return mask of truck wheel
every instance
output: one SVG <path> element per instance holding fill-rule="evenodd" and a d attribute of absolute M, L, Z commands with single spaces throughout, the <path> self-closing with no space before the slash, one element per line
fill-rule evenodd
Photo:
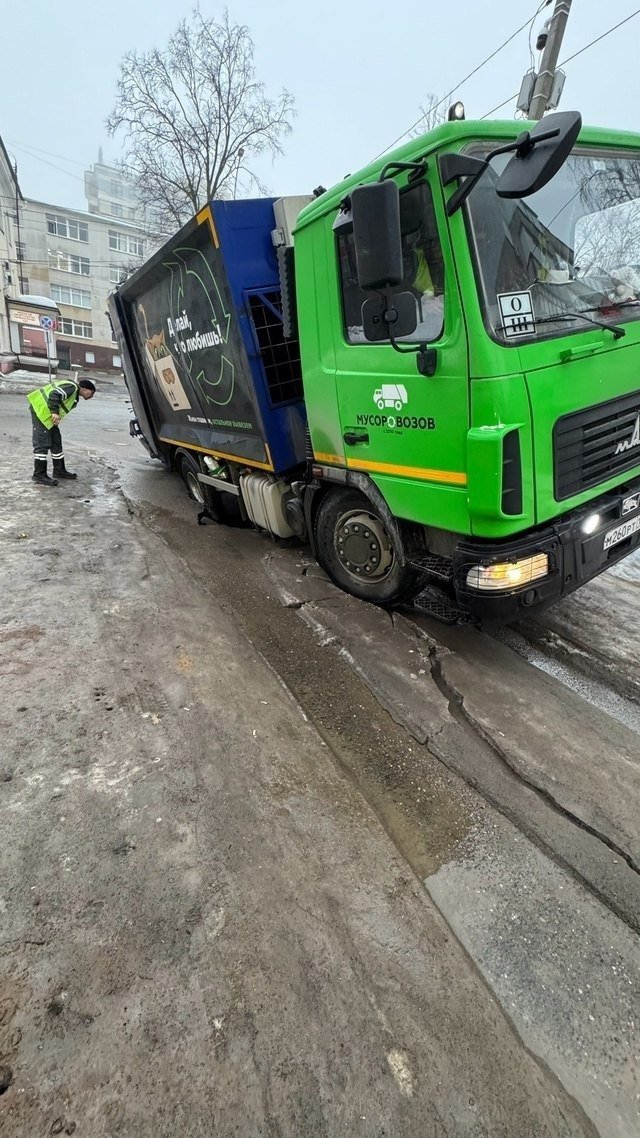
<path fill-rule="evenodd" d="M 197 503 L 202 506 L 206 505 L 203 485 L 198 478 L 200 467 L 197 461 L 190 455 L 185 452 L 181 452 L 178 457 L 177 464 L 177 468 L 185 484 L 190 497 Z"/>
<path fill-rule="evenodd" d="M 375 604 L 392 606 L 409 601 L 425 587 L 425 577 L 421 573 L 401 563 L 393 541 L 371 502 L 359 491 L 336 489 L 329 492 L 320 504 L 315 525 L 316 547 L 319 562 L 334 582 L 346 592 Z"/>

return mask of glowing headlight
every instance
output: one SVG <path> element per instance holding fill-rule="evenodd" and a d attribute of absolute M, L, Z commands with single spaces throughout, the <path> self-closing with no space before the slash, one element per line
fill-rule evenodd
<path fill-rule="evenodd" d="M 591 535 L 597 530 L 601 522 L 601 517 L 597 512 L 586 517 L 581 526 L 582 531 L 586 535 Z"/>
<path fill-rule="evenodd" d="M 487 566 L 473 566 L 468 571 L 466 581 L 469 588 L 487 591 L 506 591 L 528 585 L 546 576 L 549 570 L 547 554 L 540 553 L 524 559 L 512 562 L 495 563 Z"/>

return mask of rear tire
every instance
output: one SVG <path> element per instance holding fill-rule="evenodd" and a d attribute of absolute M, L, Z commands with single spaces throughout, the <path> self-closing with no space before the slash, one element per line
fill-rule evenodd
<path fill-rule="evenodd" d="M 175 465 L 184 482 L 190 497 L 208 514 L 209 518 L 219 524 L 241 528 L 245 527 L 248 523 L 244 520 L 240 506 L 240 501 L 238 497 L 199 481 L 197 476 L 201 469 L 196 459 L 189 452 L 179 451 L 175 459 Z"/>
<path fill-rule="evenodd" d="M 346 592 L 374 604 L 391 607 L 407 603 L 420 593 L 424 587 L 426 578 L 422 573 L 401 562 L 401 553 L 370 500 L 357 490 L 332 489 L 323 499 L 318 510 L 315 525 L 316 549 L 319 562 L 334 582 Z"/>
<path fill-rule="evenodd" d="M 198 479 L 198 474 L 200 471 L 200 467 L 196 459 L 186 452 L 179 452 L 177 457 L 176 466 L 182 478 L 190 497 L 200 506 L 203 508 L 207 505 L 204 490 L 204 486 Z"/>

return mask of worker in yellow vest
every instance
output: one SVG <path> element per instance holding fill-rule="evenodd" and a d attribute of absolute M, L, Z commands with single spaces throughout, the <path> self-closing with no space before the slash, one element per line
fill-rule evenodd
<path fill-rule="evenodd" d="M 77 382 L 73 380 L 63 380 L 48 384 L 31 392 L 27 396 L 31 411 L 34 458 L 33 481 L 41 485 L 54 486 L 58 485 L 58 478 L 75 479 L 77 474 L 66 470 L 59 423 L 68 413 L 76 407 L 80 399 L 91 399 L 95 393 L 95 385 L 90 379 L 82 379 Z M 50 477 L 47 472 L 47 454 L 51 450 L 54 478 Z"/>

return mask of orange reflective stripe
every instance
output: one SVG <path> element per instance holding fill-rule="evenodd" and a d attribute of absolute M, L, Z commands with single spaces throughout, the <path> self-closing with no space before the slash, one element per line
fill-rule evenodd
<path fill-rule="evenodd" d="M 188 443 L 162 436 L 158 436 L 161 441 L 181 448 L 188 451 L 190 450 L 210 455 L 217 458 L 222 458 L 237 462 L 246 465 L 269 471 L 273 471 L 273 466 L 264 462 L 226 453 L 218 450 L 213 450 L 190 443 Z"/>
<path fill-rule="evenodd" d="M 314 452 L 314 457 L 317 462 L 333 465 L 345 466 L 344 458 L 340 456 L 328 453 Z"/>
<path fill-rule="evenodd" d="M 450 471 L 436 469 L 406 466 L 351 458 L 347 458 L 347 466 L 351 469 L 356 469 L 400 476 L 420 480 L 441 482 L 449 484 L 463 486 L 467 486 L 467 477 L 464 472 Z"/>
<path fill-rule="evenodd" d="M 211 210 L 209 206 L 205 206 L 197 213 L 196 218 L 199 224 L 206 222 L 208 223 L 215 248 L 219 249 L 219 241 Z"/>

